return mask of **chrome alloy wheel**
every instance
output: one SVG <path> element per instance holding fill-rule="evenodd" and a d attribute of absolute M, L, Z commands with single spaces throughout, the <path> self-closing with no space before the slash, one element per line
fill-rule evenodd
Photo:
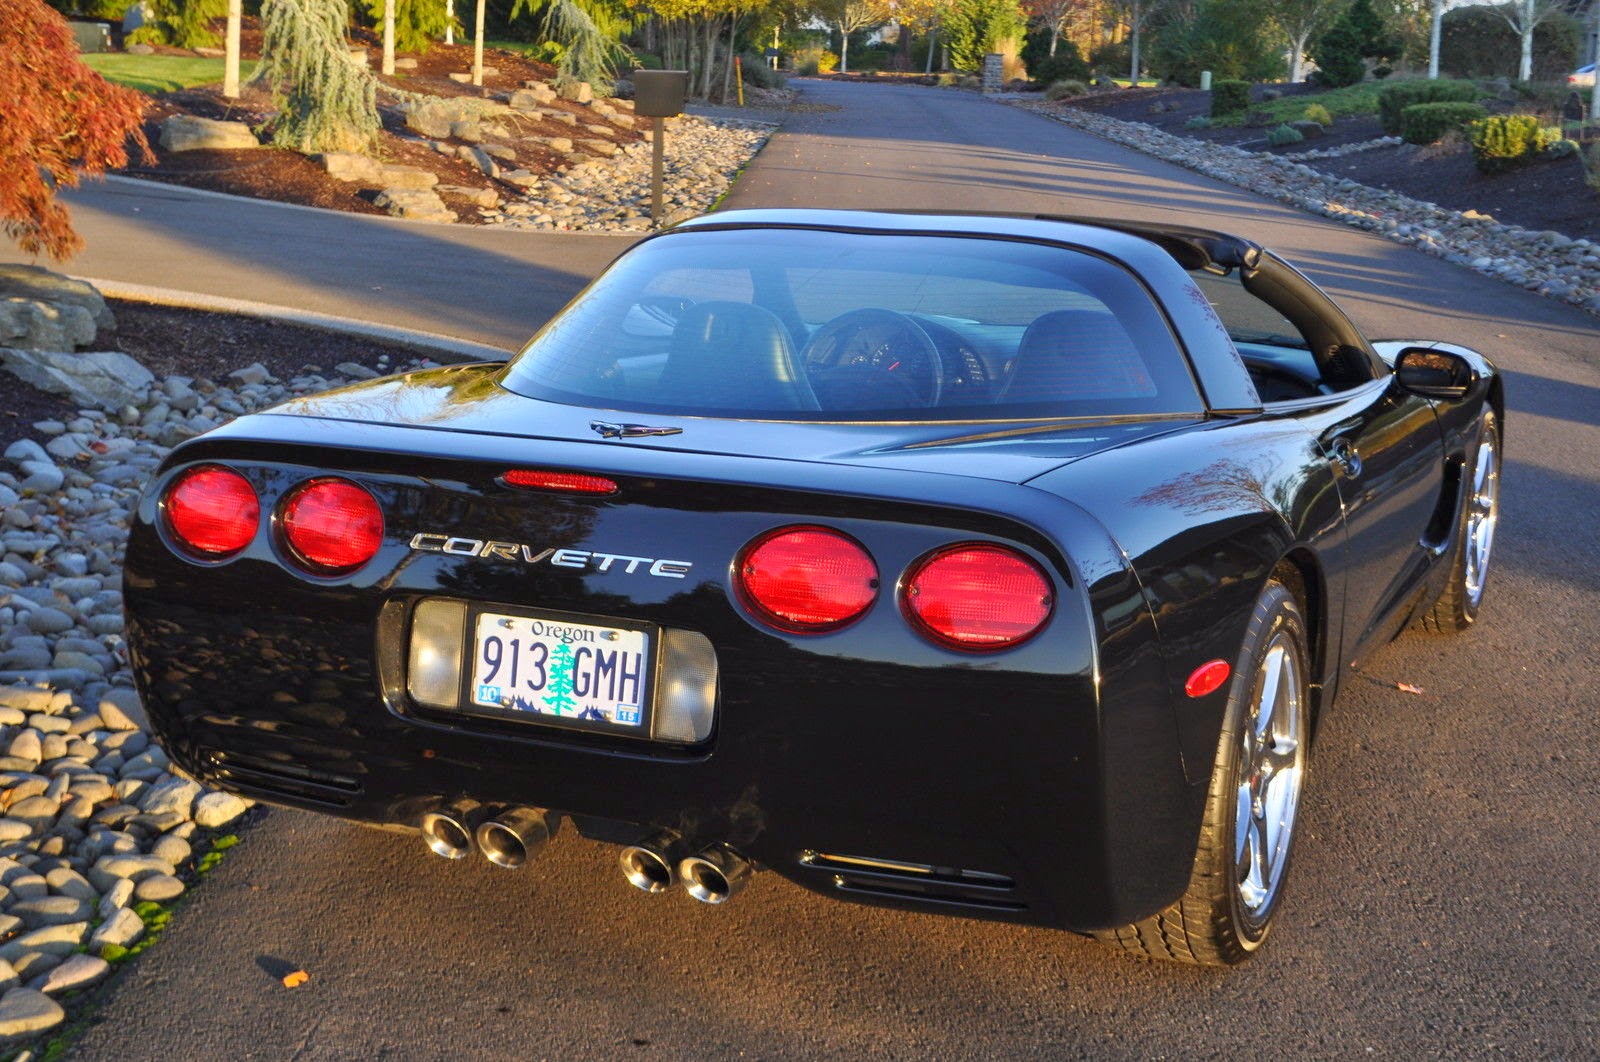
<path fill-rule="evenodd" d="M 1499 464 L 1494 433 L 1486 431 L 1478 447 L 1472 481 L 1472 492 L 1467 502 L 1468 507 L 1464 546 L 1465 566 L 1463 587 L 1468 604 L 1475 609 L 1482 599 L 1498 516 Z"/>
<path fill-rule="evenodd" d="M 1235 887 L 1243 921 L 1260 926 L 1270 911 L 1283 883 L 1304 776 L 1308 723 L 1299 655 L 1291 635 L 1282 629 L 1271 639 L 1257 672 L 1249 715 L 1242 721 L 1235 827 Z"/>

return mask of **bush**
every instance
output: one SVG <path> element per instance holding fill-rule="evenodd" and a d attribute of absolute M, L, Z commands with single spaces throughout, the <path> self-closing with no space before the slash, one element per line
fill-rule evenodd
<path fill-rule="evenodd" d="M 1274 147 L 1279 147 L 1303 142 L 1304 136 L 1300 131 L 1287 124 L 1282 124 L 1269 131 L 1267 139 L 1269 144 Z"/>
<path fill-rule="evenodd" d="M 1315 122 L 1325 127 L 1331 127 L 1334 123 L 1333 116 L 1324 105 L 1314 103 L 1307 106 L 1303 113 L 1304 120 Z"/>
<path fill-rule="evenodd" d="M 1248 109 L 1251 84 L 1245 81 L 1227 80 L 1213 81 L 1210 113 L 1212 118 L 1218 118 L 1243 112 Z"/>
<path fill-rule="evenodd" d="M 820 73 L 830 73 L 838 67 L 839 58 L 836 54 L 821 48 L 804 48 L 793 51 L 790 56 L 794 71 L 802 75 L 812 75 Z"/>
<path fill-rule="evenodd" d="M 1379 93 L 1378 102 L 1380 121 L 1386 135 L 1398 135 L 1402 133 L 1402 114 L 1408 107 L 1418 104 L 1444 102 L 1466 102 L 1477 101 L 1479 94 L 1477 87 L 1470 81 L 1427 80 L 1409 80 L 1384 86 Z"/>
<path fill-rule="evenodd" d="M 1092 71 L 1104 74 L 1111 74 L 1117 76 L 1125 76 L 1131 68 L 1131 45 L 1126 39 L 1120 42 L 1104 44 L 1093 50 L 1088 58 Z"/>
<path fill-rule="evenodd" d="M 634 50 L 632 53 L 632 69 L 659 70 L 664 68 L 662 58 L 652 53 Z"/>
<path fill-rule="evenodd" d="M 1315 76 L 1316 82 L 1333 88 L 1356 84 L 1366 78 L 1366 59 L 1379 60 L 1379 66 L 1386 66 L 1388 60 L 1397 59 L 1403 47 L 1399 39 L 1389 32 L 1369 0 L 1356 0 L 1326 32 L 1313 43 L 1309 51 L 1319 68 Z"/>
<path fill-rule="evenodd" d="M 1146 49 L 1149 67 L 1161 78 L 1192 86 L 1198 84 L 1203 71 L 1209 70 L 1216 80 L 1271 81 L 1284 76 L 1283 48 L 1270 36 L 1257 0 L 1197 0 L 1192 17 L 1175 18 L 1156 28 Z"/>
<path fill-rule="evenodd" d="M 1033 81 L 1047 85 L 1066 80 L 1077 81 L 1085 81 L 1089 75 L 1088 65 L 1080 58 L 1074 45 L 1070 42 L 1064 40 L 1059 42 L 1056 57 L 1048 57 L 1036 64 L 1027 64 L 1029 75 Z"/>
<path fill-rule="evenodd" d="M 787 81 L 782 74 L 772 68 L 765 57 L 747 51 L 742 57 L 741 67 L 743 80 L 748 84 L 767 89 L 782 89 Z"/>
<path fill-rule="evenodd" d="M 1589 188 L 1600 192 L 1600 141 L 1591 144 L 1587 153 L 1580 153 L 1579 158 L 1583 165 L 1585 182 Z"/>
<path fill-rule="evenodd" d="M 1208 116 L 1198 115 L 1192 117 L 1185 122 L 1185 128 L 1192 130 L 1202 130 L 1211 128 L 1213 122 Z"/>
<path fill-rule="evenodd" d="M 1053 101 L 1071 97 L 1087 95 L 1089 91 L 1088 87 L 1084 82 L 1079 80 L 1066 79 L 1054 82 L 1045 90 L 1045 99 Z"/>
<path fill-rule="evenodd" d="M 436 38 L 442 37 L 451 20 L 444 6 L 424 0 L 395 0 L 395 48 L 397 52 L 424 54 L 431 48 Z M 364 6 L 377 34 L 381 37 L 384 8 L 384 0 L 366 0 Z M 461 28 L 458 21 L 457 30 Z"/>
<path fill-rule="evenodd" d="M 1457 130 L 1469 123 L 1486 117 L 1487 112 L 1478 104 L 1466 102 L 1429 102 L 1407 106 L 1402 113 L 1400 134 L 1406 142 L 1421 145 L 1432 144 L 1453 130 Z"/>
<path fill-rule="evenodd" d="M 1440 63 L 1442 69 L 1457 77 L 1515 77 L 1518 72 L 1520 55 L 1520 37 L 1491 5 L 1474 4 L 1445 11 L 1441 25 Z M 1576 21 L 1564 14 L 1556 14 L 1537 25 L 1533 37 L 1533 70 L 1535 80 L 1553 80 L 1563 77 L 1579 64 L 1580 32 Z"/>
<path fill-rule="evenodd" d="M 1477 168 L 1482 172 L 1490 174 L 1502 172 L 1527 164 L 1560 139 L 1559 130 L 1546 131 L 1537 116 L 1513 114 L 1482 117 L 1469 125 L 1469 136 Z"/>

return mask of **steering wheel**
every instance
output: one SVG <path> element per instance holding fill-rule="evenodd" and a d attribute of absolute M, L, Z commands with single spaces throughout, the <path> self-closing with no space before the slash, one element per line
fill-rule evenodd
<path fill-rule="evenodd" d="M 809 371 L 844 370 L 879 372 L 914 398 L 914 404 L 930 407 L 937 405 L 944 391 L 945 373 L 939 349 L 926 330 L 911 316 L 887 309 L 863 308 L 838 315 L 821 326 L 806 345 L 802 360 Z"/>

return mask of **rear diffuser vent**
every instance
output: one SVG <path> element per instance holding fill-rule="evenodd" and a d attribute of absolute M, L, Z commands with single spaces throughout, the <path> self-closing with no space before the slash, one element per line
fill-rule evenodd
<path fill-rule="evenodd" d="M 1028 909 L 1026 904 L 1014 898 L 1016 883 L 1011 877 L 988 872 L 868 857 L 828 854 L 805 850 L 800 856 L 799 865 L 808 869 L 831 873 L 834 887 L 842 892 L 910 901 L 987 910 L 1020 911 Z"/>
<path fill-rule="evenodd" d="M 279 763 L 222 751 L 209 750 L 204 753 L 205 772 L 209 778 L 227 787 L 256 792 L 298 803 L 316 803 L 334 807 L 348 807 L 364 790 L 359 781 L 345 775 L 309 768 L 296 764 Z"/>

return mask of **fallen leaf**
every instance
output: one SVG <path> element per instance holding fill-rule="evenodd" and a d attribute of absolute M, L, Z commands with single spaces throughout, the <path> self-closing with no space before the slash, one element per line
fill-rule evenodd
<path fill-rule="evenodd" d="M 294 988 L 305 983 L 309 980 L 309 975 L 305 970 L 301 969 L 288 974 L 283 977 L 282 982 L 286 988 Z"/>
<path fill-rule="evenodd" d="M 1420 695 L 1424 693 L 1424 688 L 1413 684 L 1402 682 L 1397 682 L 1396 687 L 1399 691 L 1416 695 Z"/>

